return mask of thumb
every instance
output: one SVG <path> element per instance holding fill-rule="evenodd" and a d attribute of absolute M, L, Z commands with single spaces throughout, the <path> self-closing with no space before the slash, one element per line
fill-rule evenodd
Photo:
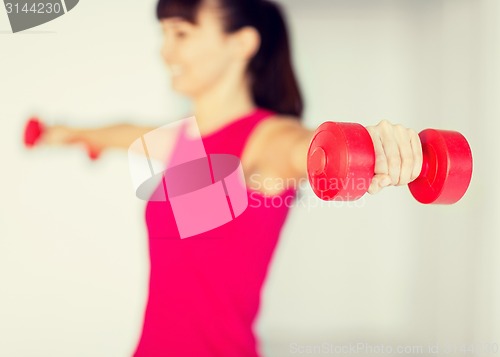
<path fill-rule="evenodd" d="M 392 181 L 390 176 L 387 174 L 376 174 L 372 179 L 368 191 L 368 193 L 373 194 L 379 193 L 381 189 L 390 185 Z"/>

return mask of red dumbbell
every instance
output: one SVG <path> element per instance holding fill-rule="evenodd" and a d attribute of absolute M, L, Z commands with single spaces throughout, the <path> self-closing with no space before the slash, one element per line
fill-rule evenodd
<path fill-rule="evenodd" d="M 24 142 L 26 146 L 31 148 L 37 144 L 42 138 L 46 130 L 45 124 L 35 117 L 32 117 L 26 124 L 24 134 Z M 97 160 L 100 155 L 100 151 L 91 147 L 91 146 L 87 144 L 87 149 L 88 155 L 91 160 Z M 70 142 L 78 142 L 81 140 L 74 140 Z"/>
<path fill-rule="evenodd" d="M 308 153 L 307 171 L 310 183 L 316 195 L 324 200 L 345 200 L 350 201 L 358 199 L 366 193 L 374 176 L 375 154 L 372 140 L 367 130 L 361 125 L 353 123 L 346 123 L 324 122 L 315 132 Z M 422 145 L 423 155 L 423 166 L 419 177 L 408 185 L 411 193 L 417 201 L 426 204 L 452 204 L 458 202 L 466 192 L 471 180 L 473 163 L 471 149 L 465 137 L 458 132 L 432 129 L 426 129 L 419 134 Z"/>

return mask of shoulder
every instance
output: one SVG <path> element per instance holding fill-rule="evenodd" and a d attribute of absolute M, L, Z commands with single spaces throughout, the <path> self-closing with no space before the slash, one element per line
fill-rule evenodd
<path fill-rule="evenodd" d="M 263 158 L 268 157 L 271 153 L 275 152 L 276 148 L 285 148 L 286 144 L 287 138 L 300 136 L 306 129 L 302 126 L 298 117 L 284 115 L 274 114 L 258 123 L 250 135 L 244 149 L 242 159 L 251 167 L 257 164 Z"/>
<path fill-rule="evenodd" d="M 299 133 L 305 130 L 300 121 L 300 118 L 292 116 L 285 115 L 273 114 L 265 119 L 261 120 L 254 128 L 248 139 L 247 145 L 249 149 L 254 148 L 263 148 L 266 143 L 272 142 L 278 140 L 283 137 L 284 134 Z"/>
<path fill-rule="evenodd" d="M 273 114 L 256 125 L 249 138 L 246 147 L 250 151 L 254 151 L 262 147 L 265 143 L 278 138 L 284 133 L 303 130 L 303 128 L 298 117 L 277 114 Z"/>
<path fill-rule="evenodd" d="M 299 129 L 303 127 L 300 122 L 300 118 L 293 116 L 277 114 L 274 114 L 262 121 L 256 126 L 255 130 L 255 134 L 259 134 L 270 133 L 282 130 L 291 129 Z"/>

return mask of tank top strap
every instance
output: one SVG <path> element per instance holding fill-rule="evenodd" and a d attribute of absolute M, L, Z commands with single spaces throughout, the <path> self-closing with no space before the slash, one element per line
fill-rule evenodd
<path fill-rule="evenodd" d="M 275 113 L 267 109 L 261 108 L 256 108 L 254 111 L 235 120 L 215 132 L 202 137 L 207 153 L 211 154 L 216 153 L 225 153 L 234 155 L 240 157 L 245 147 L 247 141 L 254 128 L 263 120 L 272 117 Z"/>

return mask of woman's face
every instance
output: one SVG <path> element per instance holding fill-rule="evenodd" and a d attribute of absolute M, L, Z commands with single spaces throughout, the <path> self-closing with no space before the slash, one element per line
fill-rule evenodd
<path fill-rule="evenodd" d="M 199 11 L 196 25 L 181 18 L 168 18 L 161 21 L 164 38 L 162 49 L 162 56 L 171 73 L 173 89 L 187 96 L 195 97 L 214 86 L 217 82 L 226 77 L 228 72 L 235 60 L 234 51 L 231 45 L 231 35 L 224 33 L 221 21 L 214 9 L 201 7 Z"/>

